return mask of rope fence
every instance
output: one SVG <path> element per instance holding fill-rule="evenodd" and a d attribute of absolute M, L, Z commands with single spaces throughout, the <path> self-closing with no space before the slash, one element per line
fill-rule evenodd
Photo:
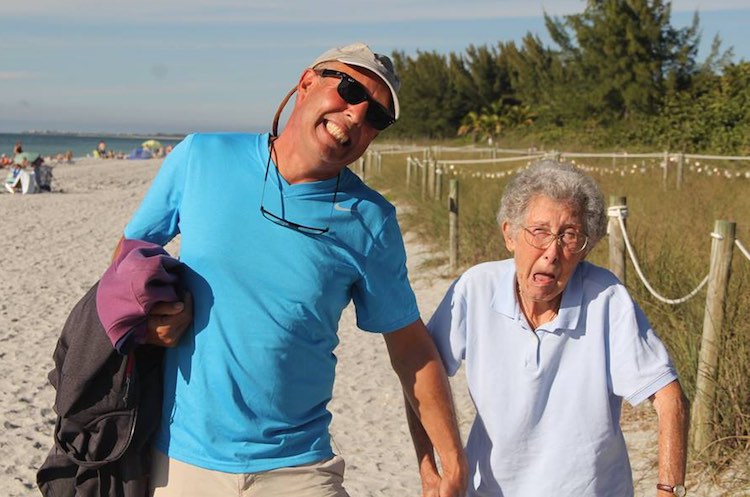
<path fill-rule="evenodd" d="M 697 287 L 684 297 L 675 299 L 671 299 L 663 296 L 656 291 L 646 278 L 641 268 L 631 243 L 628 236 L 624 221 L 627 211 L 627 206 L 621 205 L 616 205 L 608 207 L 608 216 L 616 218 L 622 233 L 624 242 L 629 256 L 635 270 L 639 278 L 651 295 L 658 300 L 664 303 L 674 305 L 681 304 L 693 298 L 708 282 L 710 276 L 706 275 Z M 712 236 L 716 234 L 712 233 Z"/>
<path fill-rule="evenodd" d="M 749 262 L 750 260 L 750 253 L 747 248 L 746 249 L 739 239 L 735 239 L 735 244 L 740 251 L 745 257 Z"/>
<path fill-rule="evenodd" d="M 467 172 L 456 166 L 466 165 L 489 166 L 518 161 L 530 161 L 542 158 L 548 158 L 556 160 L 568 160 L 586 171 L 604 174 L 618 174 L 622 176 L 636 174 L 645 174 L 656 169 L 661 171 L 663 189 L 667 189 L 670 176 L 674 176 L 675 187 L 681 190 L 686 173 L 739 180 L 750 179 L 750 168 L 740 169 L 734 166 L 744 162 L 750 167 L 750 156 L 728 156 L 676 153 L 667 151 L 659 153 L 636 153 L 622 152 L 598 153 L 554 151 L 539 150 L 535 148 L 525 149 L 508 149 L 485 147 L 408 146 L 374 145 L 367 153 L 377 155 L 379 161 L 380 155 L 407 154 L 412 157 L 418 154 L 422 154 L 422 161 L 435 161 L 439 168 L 437 174 L 456 176 L 467 176 L 491 180 L 504 178 L 508 172 Z M 581 162 L 580 159 L 611 159 L 611 166 L 594 166 Z M 472 155 L 477 153 L 481 158 L 457 159 L 442 158 L 450 154 Z M 732 163 L 732 167 L 726 166 L 711 166 L 702 161 L 720 161 Z M 516 155 L 519 157 L 498 157 L 498 154 Z M 640 163 L 632 162 L 640 159 Z"/>
<path fill-rule="evenodd" d="M 473 159 L 451 160 L 438 160 L 435 162 L 439 165 L 443 165 L 470 164 L 477 164 L 481 165 L 488 164 L 494 164 L 524 161 L 529 161 L 543 158 L 546 154 L 539 154 L 535 155 L 526 155 L 519 157 L 509 157 L 485 159 Z"/>

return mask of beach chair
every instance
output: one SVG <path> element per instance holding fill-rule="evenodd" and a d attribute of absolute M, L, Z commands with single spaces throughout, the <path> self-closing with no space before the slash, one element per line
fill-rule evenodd
<path fill-rule="evenodd" d="M 29 172 L 22 168 L 13 168 L 7 175 L 4 187 L 10 193 L 15 193 L 19 191 L 23 194 L 32 194 L 38 192 L 38 187 L 35 176 L 33 172 Z"/>

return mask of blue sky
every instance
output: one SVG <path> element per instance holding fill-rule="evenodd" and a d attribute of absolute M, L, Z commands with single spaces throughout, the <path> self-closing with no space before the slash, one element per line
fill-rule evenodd
<path fill-rule="evenodd" d="M 500 41 L 519 40 L 529 30 L 547 40 L 541 14 L 562 15 L 583 11 L 584 0 L 382 0 L 374 3 L 355 0 L 271 0 L 131 0 L 124 2 L 93 0 L 1 0 L 0 5 L 0 132 L 50 129 L 66 131 L 127 132 L 256 131 L 268 129 L 278 103 L 296 81 L 302 69 L 327 48 L 362 40 L 379 52 L 403 51 L 412 56 L 418 51 L 462 52 L 470 45 L 494 45 Z M 735 60 L 749 60 L 750 3 L 746 0 L 672 0 L 673 26 L 688 26 L 696 9 L 700 14 L 704 48 L 699 57 L 705 57 L 712 38 L 719 33 L 725 49 L 734 46 Z"/>

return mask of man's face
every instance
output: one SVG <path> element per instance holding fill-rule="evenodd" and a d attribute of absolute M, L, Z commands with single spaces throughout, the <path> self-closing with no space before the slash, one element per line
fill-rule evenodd
<path fill-rule="evenodd" d="M 361 156 L 379 132 L 368 123 L 365 118 L 369 103 L 367 100 L 356 104 L 349 104 L 339 95 L 337 88 L 341 81 L 339 77 L 324 77 L 311 69 L 303 74 L 300 84 L 296 111 L 300 113 L 300 118 L 302 145 L 316 155 L 321 168 L 337 173 L 341 168 L 353 162 Z M 347 74 L 362 85 L 370 97 L 386 108 L 390 108 L 390 92 L 385 83 L 374 74 L 369 71 L 337 62 L 329 62 L 322 66 L 327 69 L 331 69 Z"/>

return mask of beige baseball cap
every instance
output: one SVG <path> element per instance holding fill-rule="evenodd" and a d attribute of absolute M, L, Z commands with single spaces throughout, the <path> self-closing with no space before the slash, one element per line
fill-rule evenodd
<path fill-rule="evenodd" d="M 365 44 L 361 42 L 357 42 L 346 46 L 333 48 L 325 52 L 313 61 L 310 67 L 312 68 L 323 62 L 336 61 L 352 66 L 364 68 L 373 72 L 387 85 L 390 91 L 393 104 L 394 118 L 398 120 L 400 109 L 397 95 L 400 85 L 400 81 L 390 58 L 385 55 L 375 53 Z"/>

